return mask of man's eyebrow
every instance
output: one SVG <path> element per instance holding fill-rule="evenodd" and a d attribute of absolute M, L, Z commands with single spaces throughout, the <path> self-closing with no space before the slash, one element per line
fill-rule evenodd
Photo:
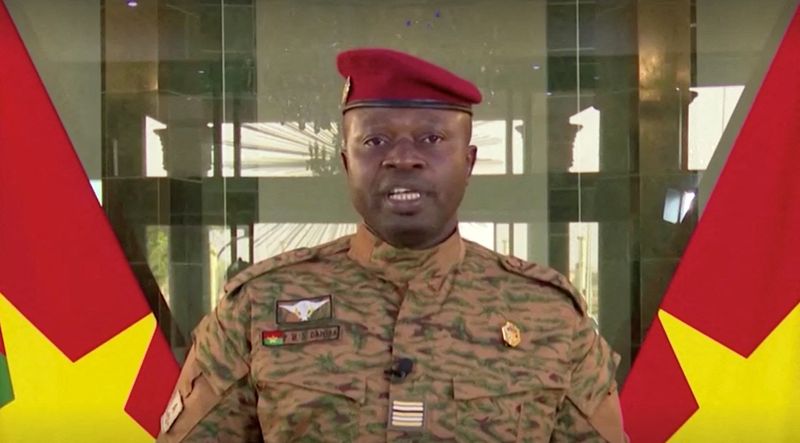
<path fill-rule="evenodd" d="M 410 126 L 427 127 L 437 126 L 438 127 L 445 127 L 450 124 L 447 119 L 437 116 L 429 117 L 425 116 L 423 117 L 416 117 L 400 122 L 401 124 Z M 398 123 L 388 124 L 386 120 L 379 117 L 372 117 L 362 121 L 364 127 L 368 126 L 370 130 L 381 130 L 394 127 L 398 125 Z"/>

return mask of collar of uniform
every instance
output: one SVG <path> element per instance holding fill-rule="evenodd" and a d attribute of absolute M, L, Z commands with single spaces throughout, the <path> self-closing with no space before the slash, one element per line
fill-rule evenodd
<path fill-rule="evenodd" d="M 447 274 L 463 261 L 465 250 L 464 244 L 458 230 L 442 243 L 430 249 L 420 250 L 397 248 L 378 238 L 362 223 L 358 225 L 356 233 L 352 239 L 348 254 L 350 258 L 366 268 L 383 275 L 389 280 L 397 282 L 407 282 L 421 278 L 429 278 Z"/>

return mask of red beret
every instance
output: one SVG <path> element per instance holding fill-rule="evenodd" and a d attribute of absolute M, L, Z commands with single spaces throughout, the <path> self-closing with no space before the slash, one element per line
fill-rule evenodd
<path fill-rule="evenodd" d="M 475 85 L 443 68 L 408 54 L 388 49 L 370 48 L 350 50 L 340 53 L 337 58 L 337 66 L 340 74 L 346 78 L 346 82 L 342 98 L 343 112 L 360 107 L 397 107 L 453 109 L 471 113 L 471 105 L 480 103 L 482 99 L 480 92 Z"/>

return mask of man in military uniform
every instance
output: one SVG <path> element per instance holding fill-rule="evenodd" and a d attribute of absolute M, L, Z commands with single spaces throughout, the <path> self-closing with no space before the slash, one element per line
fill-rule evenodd
<path fill-rule="evenodd" d="M 343 104 L 343 161 L 354 206 L 363 219 L 355 234 L 315 248 L 288 252 L 252 266 L 225 284 L 226 296 L 194 331 L 194 342 L 162 421 L 161 442 L 252 441 L 362 442 L 407 441 L 522 442 L 624 441 L 614 374 L 618 359 L 593 327 L 580 294 L 561 275 L 550 269 L 501 255 L 459 237 L 456 213 L 474 166 L 477 148 L 471 145 L 471 107 L 482 98 L 476 86 L 439 67 L 406 54 L 382 49 L 360 49 L 339 54 L 338 67 L 346 82 Z"/>

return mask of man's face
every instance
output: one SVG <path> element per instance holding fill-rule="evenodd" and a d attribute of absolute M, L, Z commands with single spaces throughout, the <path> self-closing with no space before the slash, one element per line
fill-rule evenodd
<path fill-rule="evenodd" d="M 446 239 L 457 227 L 457 209 L 461 201 L 476 158 L 476 147 L 469 145 L 471 130 L 471 117 L 462 111 L 410 108 L 358 108 L 346 112 L 343 121 L 345 144 L 342 154 L 353 204 L 368 226 L 381 238 L 394 246 L 417 249 L 424 249 L 435 245 Z"/>

